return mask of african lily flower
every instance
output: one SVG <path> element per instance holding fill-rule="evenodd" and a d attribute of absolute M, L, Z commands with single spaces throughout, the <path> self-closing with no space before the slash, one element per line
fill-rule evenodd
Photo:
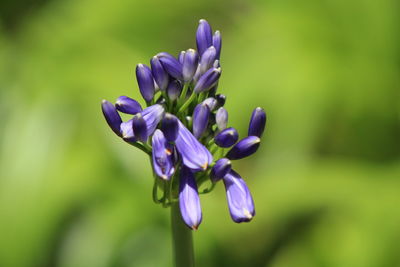
<path fill-rule="evenodd" d="M 219 59 L 221 54 L 221 35 L 218 30 L 213 34 L 208 21 L 200 20 L 196 35 L 197 50 L 189 49 L 181 52 L 177 58 L 166 52 L 159 53 L 151 58 L 150 67 L 144 64 L 138 64 L 136 68 L 136 76 L 140 92 L 147 107 L 143 109 L 139 102 L 126 96 L 120 96 L 114 105 L 105 99 L 102 103 L 102 110 L 108 124 L 114 133 L 126 142 L 140 149 L 149 155 L 154 175 L 153 199 L 166 207 L 178 202 L 182 220 L 191 229 L 197 229 L 202 221 L 202 213 L 199 194 L 211 192 L 215 185 L 221 180 L 225 186 L 228 206 L 231 217 L 237 223 L 250 221 L 255 215 L 254 203 L 248 187 L 240 175 L 232 169 L 233 162 L 251 155 L 258 150 L 266 122 L 266 115 L 264 109 L 257 107 L 252 113 L 247 136 L 239 140 L 239 133 L 234 127 L 228 127 L 228 112 L 224 107 L 226 100 L 225 95 L 217 94 L 218 84 L 222 73 Z M 130 120 L 122 121 L 119 112 L 131 115 Z M 205 183 L 209 183 L 211 187 L 199 193 L 199 187 Z"/>

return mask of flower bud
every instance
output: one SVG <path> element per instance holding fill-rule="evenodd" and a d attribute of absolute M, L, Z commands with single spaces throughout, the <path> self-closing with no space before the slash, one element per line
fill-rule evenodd
<path fill-rule="evenodd" d="M 193 49 L 188 49 L 184 55 L 183 58 L 183 64 L 182 62 L 183 67 L 182 68 L 183 78 L 185 82 L 191 81 L 195 73 L 198 66 L 199 56 L 198 58 L 198 53 Z"/>
<path fill-rule="evenodd" d="M 182 90 L 182 86 L 180 82 L 177 80 L 171 80 L 167 88 L 167 94 L 169 99 L 173 101 L 179 98 L 180 95 Z"/>
<path fill-rule="evenodd" d="M 225 129 L 227 125 L 228 119 L 228 113 L 226 109 L 222 107 L 221 107 L 217 110 L 216 115 L 216 123 L 219 130 L 221 131 Z"/>
<path fill-rule="evenodd" d="M 169 75 L 177 79 L 182 80 L 183 80 L 182 71 L 182 65 L 176 58 L 169 54 L 165 52 L 164 52 L 157 54 L 157 56 L 160 60 L 162 65 Z"/>
<path fill-rule="evenodd" d="M 225 187 L 228 205 L 231 217 L 234 222 L 238 223 L 245 222 L 249 222 L 255 215 L 254 201 L 248 188 L 246 184 L 242 178 L 234 170 L 230 170 L 224 177 L 223 179 Z"/>
<path fill-rule="evenodd" d="M 168 98 L 172 101 L 173 101 L 179 98 L 180 95 L 182 90 L 182 86 L 180 82 L 177 80 L 171 80 L 167 88 L 167 92 Z"/>
<path fill-rule="evenodd" d="M 161 125 L 161 129 L 164 134 L 164 135 L 168 142 L 174 142 L 176 139 L 178 135 L 179 129 L 178 119 L 173 115 L 169 113 L 166 113 L 162 121 Z"/>
<path fill-rule="evenodd" d="M 213 66 L 215 68 L 220 68 L 220 62 L 217 58 L 213 63 L 212 67 Z"/>
<path fill-rule="evenodd" d="M 200 56 L 203 54 L 206 49 L 212 45 L 212 32 L 211 27 L 207 21 L 203 19 L 199 20 L 199 25 L 196 34 L 196 40 L 197 46 Z"/>
<path fill-rule="evenodd" d="M 203 103 L 207 105 L 209 107 L 210 111 L 213 111 L 215 108 L 217 104 L 217 100 L 215 98 L 211 97 L 210 97 L 206 99 L 201 103 Z"/>
<path fill-rule="evenodd" d="M 202 55 L 200 61 L 200 66 L 199 64 L 201 74 L 204 73 L 213 66 L 213 64 L 216 58 L 216 50 L 214 46 L 210 46 Z"/>
<path fill-rule="evenodd" d="M 114 132 L 116 135 L 121 136 L 120 126 L 122 122 L 122 120 L 114 105 L 110 102 L 106 100 L 102 100 L 102 111 L 105 118 L 109 126 Z"/>
<path fill-rule="evenodd" d="M 141 114 L 142 114 L 143 118 L 146 122 L 147 128 L 147 135 L 150 136 L 155 130 L 158 124 L 162 118 L 164 114 L 164 110 L 163 106 L 159 104 L 155 104 L 144 109 Z"/>
<path fill-rule="evenodd" d="M 151 60 L 151 64 L 152 74 L 156 83 L 161 91 L 165 91 L 168 85 L 169 79 L 168 74 L 161 63 L 158 57 L 156 56 L 154 56 Z"/>
<path fill-rule="evenodd" d="M 147 127 L 146 122 L 143 118 L 141 113 L 137 113 L 139 114 L 134 115 L 132 119 L 132 128 L 135 139 L 142 142 L 146 142 L 147 140 L 148 135 L 147 134 Z"/>
<path fill-rule="evenodd" d="M 219 31 L 216 31 L 213 36 L 212 41 L 214 48 L 215 46 L 216 52 L 216 58 L 219 59 L 220 57 L 222 43 L 221 36 Z"/>
<path fill-rule="evenodd" d="M 115 108 L 116 106 L 116 109 L 124 113 L 133 115 L 142 111 L 142 107 L 141 106 L 137 101 L 126 96 L 120 96 L 116 101 Z"/>
<path fill-rule="evenodd" d="M 122 122 L 120 126 L 120 129 L 122 137 L 125 141 L 130 142 L 135 142 L 137 141 L 134 135 L 133 130 L 132 123 L 132 119 L 126 122 Z"/>
<path fill-rule="evenodd" d="M 210 109 L 209 108 L 206 104 L 200 103 L 195 108 L 193 114 L 193 133 L 196 138 L 199 139 L 204 132 L 207 127 L 210 113 Z"/>
<path fill-rule="evenodd" d="M 262 135 L 264 131 L 266 123 L 266 114 L 264 110 L 260 107 L 257 107 L 253 112 L 251 118 L 248 131 L 248 135 L 251 136 L 257 136 L 261 138 Z"/>
<path fill-rule="evenodd" d="M 151 101 L 154 95 L 155 91 L 154 82 L 153 78 L 152 73 L 149 67 L 143 64 L 138 64 L 136 68 L 136 76 L 140 91 L 143 97 L 147 102 Z"/>
<path fill-rule="evenodd" d="M 175 168 L 173 164 L 173 148 L 167 142 L 161 130 L 157 129 L 154 133 L 152 140 L 152 153 L 153 167 L 156 174 L 161 178 L 168 181 L 175 171 Z"/>
<path fill-rule="evenodd" d="M 248 136 L 239 141 L 227 154 L 226 157 L 232 160 L 235 160 L 247 157 L 256 152 L 260 144 L 260 138 L 256 136 Z"/>
<path fill-rule="evenodd" d="M 181 51 L 178 57 L 178 61 L 183 65 L 184 58 L 186 51 Z"/>
<path fill-rule="evenodd" d="M 217 107 L 223 107 L 225 104 L 226 100 L 226 96 L 222 94 L 218 94 L 215 96 L 215 100 L 216 98 L 218 105 L 217 103 Z"/>
<path fill-rule="evenodd" d="M 176 147 L 182 158 L 183 164 L 189 168 L 195 171 L 202 171 L 206 170 L 208 166 L 212 161 L 213 159 L 211 154 L 205 146 L 199 142 L 185 126 L 178 120 L 179 127 L 179 131 L 178 136 L 175 141 Z"/>
<path fill-rule="evenodd" d="M 220 158 L 215 164 L 211 170 L 210 175 L 211 178 L 214 183 L 218 181 L 224 177 L 231 169 L 231 162 L 229 159 L 225 158 Z"/>
<path fill-rule="evenodd" d="M 216 135 L 214 139 L 215 143 L 220 147 L 226 148 L 230 147 L 236 143 L 238 139 L 238 133 L 236 129 L 232 128 L 226 128 Z"/>
<path fill-rule="evenodd" d="M 202 214 L 199 196 L 197 186 L 194 175 L 190 169 L 183 166 L 181 170 L 180 176 L 179 195 L 179 203 L 181 215 L 183 220 L 188 227 L 194 230 L 197 230 L 199 225 L 202 220 Z"/>
<path fill-rule="evenodd" d="M 220 68 L 216 69 L 217 68 L 211 68 L 200 77 L 196 84 L 194 88 L 194 92 L 197 93 L 199 93 L 205 91 L 209 89 L 218 82 L 218 80 L 221 74 L 221 70 Z"/>

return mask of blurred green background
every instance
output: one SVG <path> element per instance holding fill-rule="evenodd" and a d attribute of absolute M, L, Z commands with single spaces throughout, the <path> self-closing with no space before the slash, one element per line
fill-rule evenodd
<path fill-rule="evenodd" d="M 195 32 L 199 18 L 206 18 L 223 35 L 221 92 L 228 96 L 227 107 L 230 112 L 230 122 L 244 137 L 252 109 L 257 106 L 265 107 L 269 117 L 268 128 L 257 155 L 233 164 L 249 185 L 255 200 L 257 215 L 250 224 L 235 224 L 230 219 L 222 183 L 210 194 L 202 196 L 203 223 L 194 235 L 197 266 L 320 266 L 371 267 L 400 266 L 400 31 L 400 3 L 396 0 L 338 0 L 196 1 L 14 0 L 1 0 L 0 8 L 0 267 L 99 267 L 172 266 L 169 212 L 151 201 L 152 177 L 148 160 L 143 153 L 119 140 L 107 126 L 101 113 L 100 102 L 103 98 L 113 101 L 121 94 L 140 99 L 134 74 L 134 66 L 140 62 L 147 63 L 156 52 L 165 51 L 175 54 L 195 45 Z"/>

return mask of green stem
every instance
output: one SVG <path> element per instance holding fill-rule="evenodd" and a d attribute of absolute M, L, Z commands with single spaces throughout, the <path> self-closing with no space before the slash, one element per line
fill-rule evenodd
<path fill-rule="evenodd" d="M 186 110 L 186 109 L 190 104 L 196 97 L 196 93 L 194 92 L 193 91 L 189 99 L 179 108 L 178 113 L 181 113 Z"/>
<path fill-rule="evenodd" d="M 182 91 L 180 96 L 179 97 L 178 101 L 177 102 L 179 107 L 182 104 L 185 98 L 189 87 L 189 83 L 185 83 Z"/>
<path fill-rule="evenodd" d="M 146 153 L 150 156 L 151 156 L 152 150 L 146 143 L 146 145 L 142 143 L 136 142 L 127 142 L 131 145 L 134 146 L 139 149 Z"/>
<path fill-rule="evenodd" d="M 182 220 L 179 207 L 179 201 L 171 204 L 171 220 L 172 232 L 173 248 L 175 267 L 194 267 L 194 252 L 193 245 L 192 230 L 187 227 Z"/>

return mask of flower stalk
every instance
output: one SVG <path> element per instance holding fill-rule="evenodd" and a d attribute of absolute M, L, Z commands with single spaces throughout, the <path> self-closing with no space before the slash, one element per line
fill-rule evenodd
<path fill-rule="evenodd" d="M 194 255 L 193 239 L 192 234 L 192 230 L 187 227 L 183 222 L 181 217 L 179 203 L 175 202 L 171 204 L 171 226 L 172 234 L 173 252 L 173 256 L 175 264 L 175 267 L 193 267 L 195 262 Z"/>

